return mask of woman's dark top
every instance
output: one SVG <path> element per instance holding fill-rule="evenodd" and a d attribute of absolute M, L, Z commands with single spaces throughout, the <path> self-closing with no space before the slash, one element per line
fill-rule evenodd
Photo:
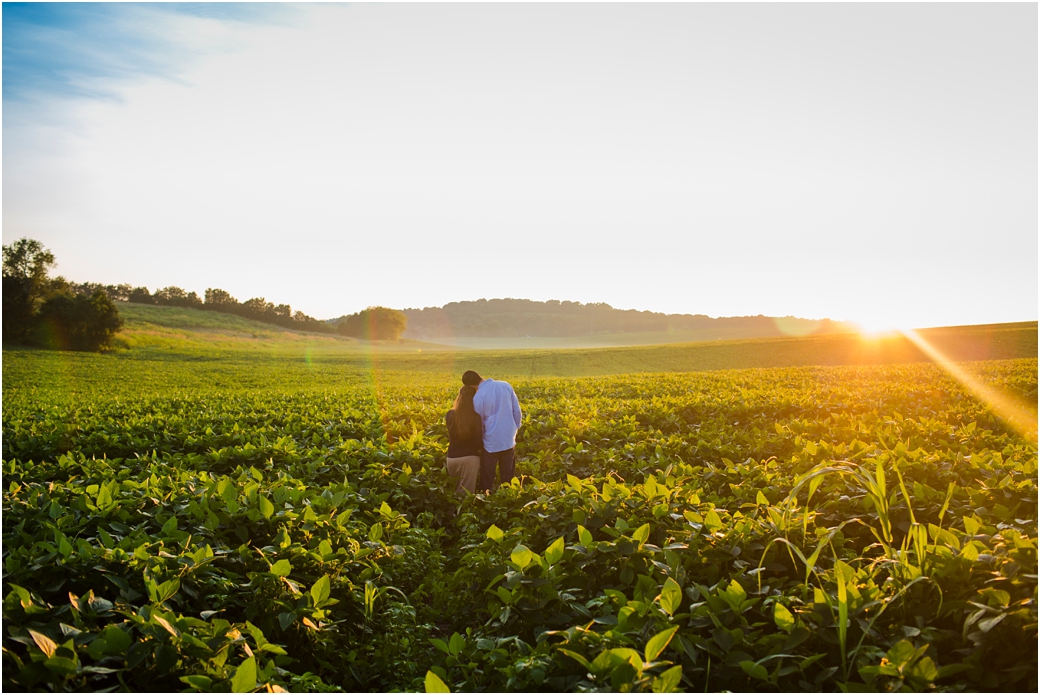
<path fill-rule="evenodd" d="M 446 415 L 445 420 L 447 427 L 448 425 L 449 443 L 447 454 L 447 458 L 457 458 L 467 456 L 474 456 L 478 455 L 482 446 L 482 435 L 480 431 L 477 432 L 476 436 L 470 439 L 460 439 L 452 435 L 451 426 L 450 426 L 455 415 L 454 410 L 449 410 Z"/>

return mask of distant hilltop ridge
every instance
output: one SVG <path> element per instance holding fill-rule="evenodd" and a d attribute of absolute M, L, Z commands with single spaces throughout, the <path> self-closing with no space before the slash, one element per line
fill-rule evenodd
<path fill-rule="evenodd" d="M 455 302 L 440 307 L 410 308 L 402 310 L 408 319 L 407 328 L 401 337 L 419 340 L 460 337 L 511 338 L 538 337 L 569 337 L 652 332 L 689 332 L 704 333 L 694 338 L 704 340 L 796 336 L 853 332 L 857 329 L 852 324 L 825 319 L 819 320 L 785 317 L 750 316 L 712 318 L 706 315 L 670 314 L 648 311 L 616 309 L 605 303 L 587 303 L 554 300 L 542 301 L 505 298 Z"/>

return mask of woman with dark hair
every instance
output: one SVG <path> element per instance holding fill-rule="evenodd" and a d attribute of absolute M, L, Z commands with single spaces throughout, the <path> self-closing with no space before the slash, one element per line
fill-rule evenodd
<path fill-rule="evenodd" d="M 476 390 L 473 386 L 465 385 L 460 390 L 451 410 L 447 412 L 445 420 L 449 436 L 449 444 L 447 454 L 447 469 L 449 474 L 459 481 L 455 493 L 460 493 L 464 490 L 474 494 L 480 472 L 480 454 L 482 446 L 482 418 L 474 411 L 473 400 Z"/>

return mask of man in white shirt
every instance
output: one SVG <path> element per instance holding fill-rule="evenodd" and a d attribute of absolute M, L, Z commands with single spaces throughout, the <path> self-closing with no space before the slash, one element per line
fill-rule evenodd
<path fill-rule="evenodd" d="M 495 481 L 496 467 L 499 473 L 500 483 L 504 484 L 515 476 L 515 448 L 516 434 L 522 422 L 522 414 L 516 394 L 508 382 L 484 379 L 474 371 L 466 371 L 462 378 L 463 383 L 478 389 L 473 401 L 474 410 L 481 416 L 483 427 L 483 452 L 481 456 L 481 468 L 478 489 L 490 493 Z"/>

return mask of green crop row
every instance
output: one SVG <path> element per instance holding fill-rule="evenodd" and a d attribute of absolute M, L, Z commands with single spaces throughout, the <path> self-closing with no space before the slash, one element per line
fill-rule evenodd
<path fill-rule="evenodd" d="M 488 495 L 455 498 L 443 467 L 446 437 L 443 421 L 458 376 L 326 364 L 298 373 L 275 360 L 159 363 L 67 362 L 23 352 L 4 380 L 3 459 L 3 687 L 12 690 L 546 690 L 1000 690 L 1035 691 L 1037 684 L 1037 448 L 933 365 L 784 369 L 563 379 L 512 379 L 526 413 L 518 445 L 520 478 Z M 978 378 L 1036 409 L 1036 359 L 975 364 Z"/>

